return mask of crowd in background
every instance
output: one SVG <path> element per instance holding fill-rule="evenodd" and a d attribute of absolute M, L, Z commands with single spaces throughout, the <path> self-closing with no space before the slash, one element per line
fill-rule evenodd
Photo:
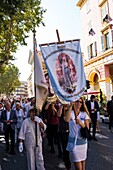
<path fill-rule="evenodd" d="M 17 118 L 17 122 L 16 127 L 17 132 L 19 132 L 21 126 L 24 119 L 28 117 L 28 111 L 33 107 L 35 102 L 35 98 L 33 97 L 31 98 L 27 98 L 26 100 L 26 98 L 21 100 L 19 99 L 4 99 L 2 98 L 0 102 L 0 118 L 1 116 L 2 111 L 6 110 L 6 104 L 9 102 L 11 105 L 11 109 L 14 110 L 15 110 Z M 1 121 L 0 126 L 0 131 L 3 131 L 3 124 Z"/>
<path fill-rule="evenodd" d="M 46 134 L 47 139 L 51 154 L 57 153 L 58 157 L 63 159 L 66 169 L 69 170 L 71 169 L 71 162 L 73 162 L 76 170 L 85 170 L 85 163 L 87 156 L 87 146 L 88 140 L 81 136 L 80 129 L 86 127 L 88 128 L 90 133 L 92 127 L 92 136 L 91 140 L 97 141 L 96 135 L 96 127 L 100 131 L 98 122 L 99 118 L 99 103 L 93 94 L 89 100 L 84 102 L 83 98 L 78 99 L 77 101 L 70 104 L 63 104 L 57 99 L 53 101 L 46 101 L 43 106 L 42 110 L 39 114 L 38 117 L 40 117 L 42 121 L 43 125 L 41 124 L 40 126 L 40 121 L 35 118 L 33 121 L 38 123 L 40 128 L 47 126 L 45 134 Z M 22 99 L 23 100 L 9 99 L 5 100 L 1 99 L 0 104 L 0 131 L 5 135 L 6 147 L 6 151 L 14 155 L 15 153 L 14 147 L 16 143 L 21 142 L 26 139 L 19 137 L 20 130 L 22 135 L 22 127 L 24 132 L 25 128 L 25 124 L 29 119 L 32 120 L 32 117 L 29 117 L 33 114 L 35 114 L 35 110 L 33 110 L 35 106 L 35 99 L 33 96 L 32 98 Z M 111 101 L 107 103 L 108 111 L 110 117 L 110 121 L 109 128 L 111 131 L 111 126 L 113 119 L 113 113 L 111 113 L 111 109 L 113 112 L 113 96 Z M 33 170 L 33 162 L 28 153 L 29 170 Z M 46 136 L 41 132 L 42 140 Z M 9 137 L 11 140 L 11 146 L 10 148 Z M 38 169 L 39 165 L 37 165 L 37 170 L 41 168 Z M 57 152 L 56 150 L 55 144 L 57 147 Z M 43 163 L 41 166 L 44 168 Z M 33 131 L 34 129 L 35 128 L 33 125 Z M 30 125 L 28 126 L 32 129 Z M 19 148 L 23 150 L 22 147 Z M 33 115 L 36 117 L 37 115 Z M 71 159 L 70 156 L 68 156 L 71 155 Z M 42 160 L 43 162 L 43 157 Z"/>

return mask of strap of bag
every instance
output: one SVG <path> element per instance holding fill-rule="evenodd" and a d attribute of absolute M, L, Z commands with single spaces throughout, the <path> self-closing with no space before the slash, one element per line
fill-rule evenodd
<path fill-rule="evenodd" d="M 36 143 L 36 147 L 38 147 L 38 143 L 37 136 L 37 122 L 35 122 L 35 137 Z"/>

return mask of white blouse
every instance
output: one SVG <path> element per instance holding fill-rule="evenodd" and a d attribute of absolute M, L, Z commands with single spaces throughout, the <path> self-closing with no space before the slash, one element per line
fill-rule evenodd
<path fill-rule="evenodd" d="M 76 124 L 75 115 L 73 109 L 71 113 L 71 118 L 69 124 L 69 128 L 71 136 L 74 136 L 74 134 L 77 135 L 77 138 L 80 139 L 82 138 L 81 135 L 80 131 L 81 127 L 79 124 Z M 85 120 L 89 120 L 90 119 L 87 113 L 83 111 L 82 113 L 81 111 L 77 117 L 79 120 L 80 118 L 80 120 L 83 124 Z"/>

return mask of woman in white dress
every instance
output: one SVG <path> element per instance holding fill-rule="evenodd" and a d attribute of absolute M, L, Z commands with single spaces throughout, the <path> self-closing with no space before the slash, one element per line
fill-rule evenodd
<path fill-rule="evenodd" d="M 70 108 L 68 112 L 68 115 L 65 120 L 68 121 L 69 121 L 69 125 L 70 135 L 74 137 L 75 136 L 76 141 L 73 148 L 70 152 L 72 160 L 72 162 L 74 162 L 75 169 L 78 170 L 85 170 L 85 164 L 87 156 L 87 139 L 84 139 L 81 135 L 80 130 L 82 126 L 84 128 L 86 125 L 89 129 L 89 114 L 87 108 L 83 99 L 81 98 L 75 102 L 70 105 Z"/>

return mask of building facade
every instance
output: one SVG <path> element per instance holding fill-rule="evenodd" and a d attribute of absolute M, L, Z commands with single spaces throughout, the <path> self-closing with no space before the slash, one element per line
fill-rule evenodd
<path fill-rule="evenodd" d="M 14 93 L 14 96 L 17 98 L 27 98 L 28 96 L 28 83 L 25 81 L 21 81 L 21 85 L 17 88 L 16 89 Z"/>
<path fill-rule="evenodd" d="M 91 86 L 90 90 L 99 92 L 100 88 L 105 95 L 108 101 L 109 99 L 110 101 L 112 94 L 113 96 L 113 0 L 79 0 L 76 5 L 80 8 L 81 12 L 82 26 L 82 39 L 84 58 L 84 62 L 86 77 L 86 79 L 90 81 L 90 86 Z"/>

